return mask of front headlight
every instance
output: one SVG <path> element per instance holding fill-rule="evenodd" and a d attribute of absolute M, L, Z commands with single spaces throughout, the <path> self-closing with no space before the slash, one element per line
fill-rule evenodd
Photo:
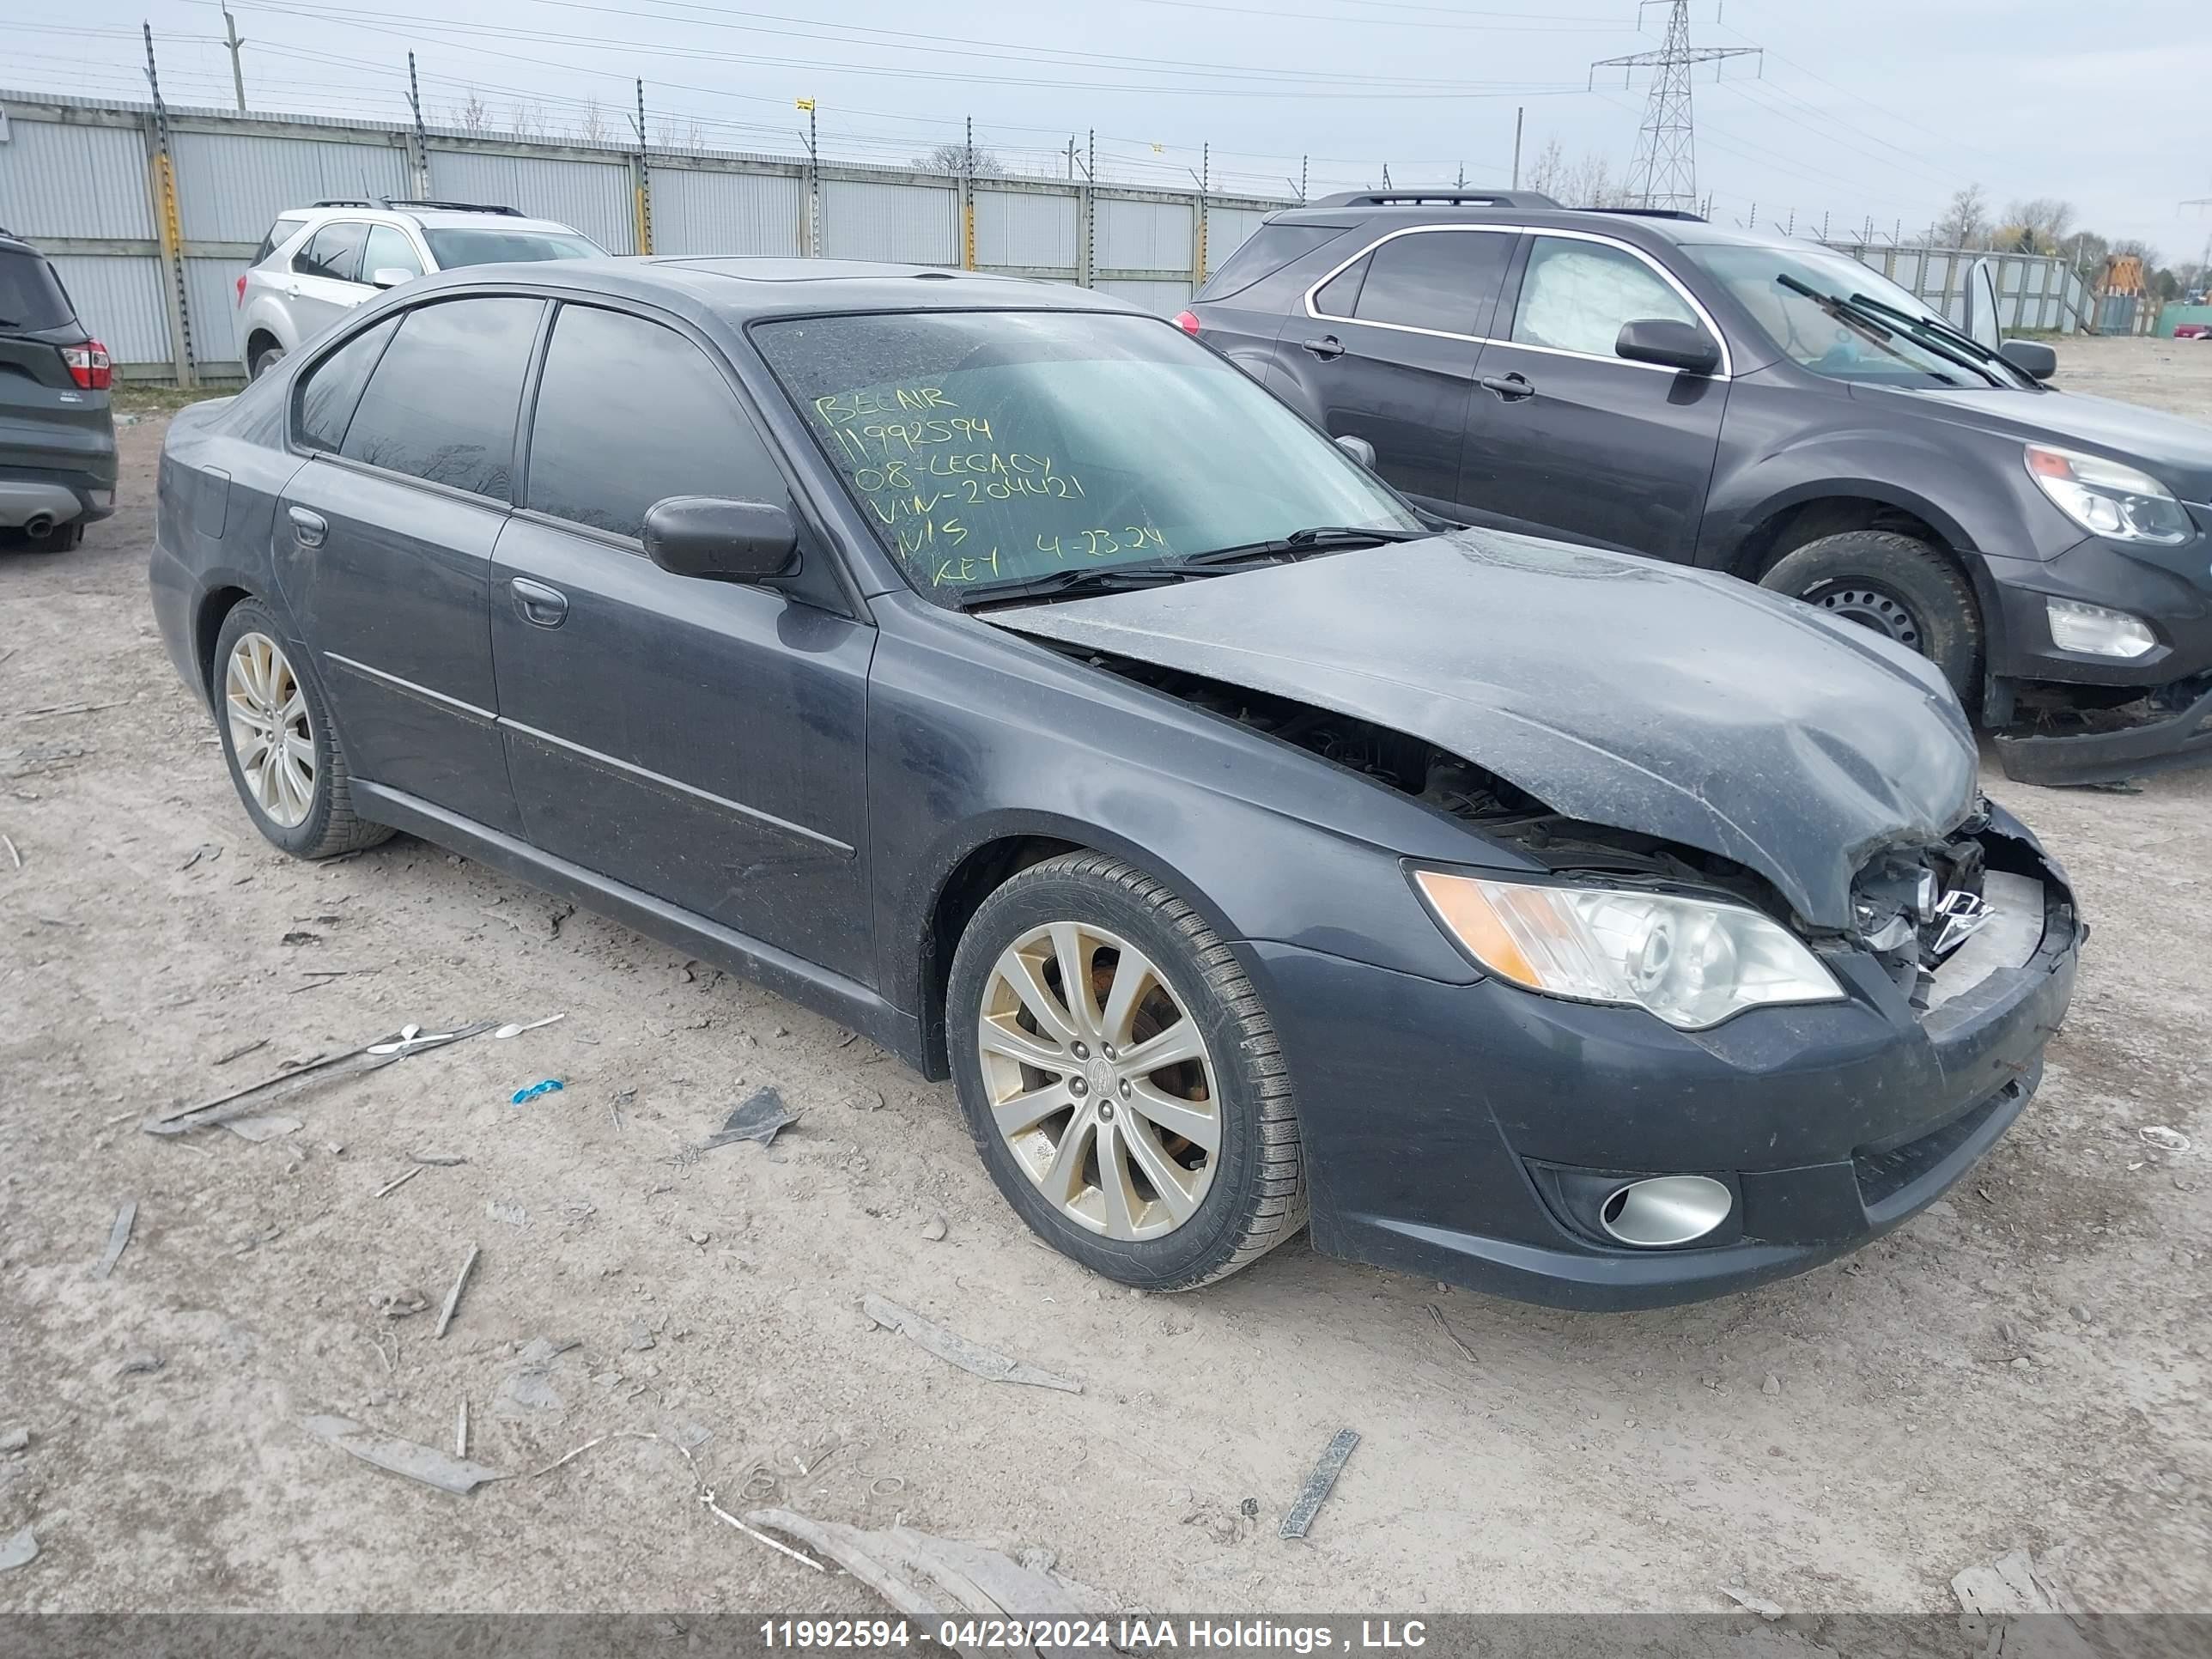
<path fill-rule="evenodd" d="M 2076 524 L 2097 535 L 2120 540 L 2171 545 L 2187 540 L 2193 528 L 2188 514 L 2173 495 L 2148 474 L 2106 458 L 2031 443 L 2025 447 L 2026 466 L 2045 495 Z"/>
<path fill-rule="evenodd" d="M 1843 991 L 1803 943 L 1769 918 L 1741 905 L 1620 889 L 1540 885 L 1418 869 L 1413 878 L 1442 926 L 1490 973 L 1522 988 L 1563 999 L 1641 1006 L 1679 1030 L 1703 1030 L 1753 1006 L 1841 1000 Z"/>

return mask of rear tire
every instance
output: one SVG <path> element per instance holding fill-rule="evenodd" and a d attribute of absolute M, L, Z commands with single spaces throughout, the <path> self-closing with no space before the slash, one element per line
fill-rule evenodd
<path fill-rule="evenodd" d="M 1972 588 L 1954 563 L 1927 542 L 1903 533 L 1864 530 L 1842 532 L 1810 542 L 1783 556 L 1761 579 L 1761 586 L 1786 593 L 1847 618 L 1918 653 L 1934 663 L 1964 701 L 1974 694 L 1982 647 L 1979 612 Z"/>
<path fill-rule="evenodd" d="M 985 1164 L 1006 1200 L 1046 1242 L 1085 1267 L 1127 1285 L 1162 1291 L 1193 1289 L 1237 1271 L 1294 1235 L 1307 1219 L 1302 1154 L 1291 1080 L 1266 1011 L 1242 966 L 1196 911 L 1148 876 L 1105 854 L 1074 852 L 1020 872 L 985 900 L 963 933 L 952 965 L 946 1002 L 949 1050 L 963 1110 Z M 1071 961 L 1081 996 L 1067 996 Z"/>
<path fill-rule="evenodd" d="M 211 674 L 219 735 L 234 786 L 257 829 L 273 844 L 298 859 L 316 860 L 367 848 L 390 838 L 392 829 L 359 818 L 351 806 L 349 773 L 322 693 L 311 672 L 300 665 L 307 654 L 287 640 L 274 614 L 258 599 L 243 599 L 227 615 L 219 635 Z"/>
<path fill-rule="evenodd" d="M 249 380 L 257 380 L 286 356 L 283 347 L 277 344 L 266 344 L 254 351 L 249 358 Z"/>

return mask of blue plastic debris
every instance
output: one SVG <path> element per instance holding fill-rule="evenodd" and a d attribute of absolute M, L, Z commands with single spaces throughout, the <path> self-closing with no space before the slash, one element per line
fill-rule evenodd
<path fill-rule="evenodd" d="M 548 1079 L 529 1086 L 517 1090 L 511 1097 L 513 1104 L 520 1105 L 546 1094 L 562 1091 L 564 1085 L 560 1079 Z"/>

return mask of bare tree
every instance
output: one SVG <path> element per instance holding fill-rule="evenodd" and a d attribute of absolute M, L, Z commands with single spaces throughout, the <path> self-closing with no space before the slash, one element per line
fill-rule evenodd
<path fill-rule="evenodd" d="M 1528 188 L 1556 198 L 1559 193 L 1566 166 L 1563 148 L 1559 139 L 1555 137 L 1549 139 L 1535 157 L 1526 175 Z"/>
<path fill-rule="evenodd" d="M 984 146 L 970 146 L 963 142 L 948 142 L 938 143 L 926 154 L 912 158 L 912 166 L 918 170 L 970 176 L 1001 173 L 1004 170 L 997 155 Z"/>
<path fill-rule="evenodd" d="M 543 103 L 517 100 L 511 106 L 509 130 L 518 136 L 528 137 L 543 136 L 548 129 Z"/>
<path fill-rule="evenodd" d="M 471 133 L 483 131 L 489 119 L 489 107 L 471 87 L 465 102 L 454 110 L 455 124 Z"/>
<path fill-rule="evenodd" d="M 1986 246 L 1990 228 L 1989 206 L 1985 192 L 1978 184 L 1971 184 L 1956 191 L 1932 230 L 1937 246 L 1971 249 Z"/>
<path fill-rule="evenodd" d="M 587 101 L 578 124 L 578 135 L 590 143 L 603 143 L 608 136 L 607 123 L 599 102 L 594 98 Z"/>
<path fill-rule="evenodd" d="M 1602 155 L 1586 151 L 1562 174 L 1556 195 L 1569 207 L 1595 208 L 1622 204 L 1621 193 L 1613 184 L 1609 165 Z"/>

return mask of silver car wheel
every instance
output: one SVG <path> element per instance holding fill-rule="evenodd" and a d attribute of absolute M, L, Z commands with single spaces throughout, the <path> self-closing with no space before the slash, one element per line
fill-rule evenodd
<path fill-rule="evenodd" d="M 993 1121 L 1021 1167 L 1063 1218 L 1117 1241 L 1150 1239 L 1172 1232 L 1195 1214 L 1211 1186 L 1221 1149 L 1220 1092 L 1205 1036 L 1157 966 L 1127 940 L 1086 924 L 1062 921 L 1036 929 L 1001 952 L 987 981 L 976 1030 L 982 1079 Z"/>
<path fill-rule="evenodd" d="M 227 660 L 224 679 L 226 713 L 234 754 L 254 804 L 275 825 L 289 830 L 303 823 L 313 808 L 317 776 L 316 753 L 312 719 L 304 693 L 283 648 L 264 633 L 249 632 L 239 636 Z"/>

